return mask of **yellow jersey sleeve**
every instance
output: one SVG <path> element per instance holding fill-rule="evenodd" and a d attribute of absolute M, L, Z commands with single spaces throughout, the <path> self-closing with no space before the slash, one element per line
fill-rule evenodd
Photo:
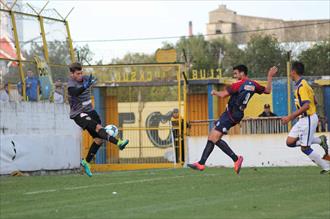
<path fill-rule="evenodd" d="M 313 91 L 309 85 L 305 80 L 302 81 L 302 85 L 298 90 L 298 98 L 301 106 L 306 102 L 314 102 L 314 95 Z"/>
<path fill-rule="evenodd" d="M 307 82 L 306 80 L 302 80 L 301 85 L 298 90 L 297 93 L 299 104 L 301 108 L 306 102 L 309 102 L 310 106 L 311 107 L 307 110 L 307 114 L 310 115 L 316 113 L 316 109 L 314 93 L 313 90 Z"/>

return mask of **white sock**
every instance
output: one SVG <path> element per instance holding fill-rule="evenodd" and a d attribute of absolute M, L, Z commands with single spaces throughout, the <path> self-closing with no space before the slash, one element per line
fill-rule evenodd
<path fill-rule="evenodd" d="M 323 159 L 322 158 L 321 156 L 314 151 L 312 151 L 308 156 L 312 161 L 322 168 L 322 170 L 330 170 L 330 163 L 327 161 Z"/>
<path fill-rule="evenodd" d="M 312 144 L 321 144 L 321 139 L 319 137 L 315 137 L 314 135 L 312 142 Z"/>
<path fill-rule="evenodd" d="M 299 138 L 296 142 L 296 146 L 301 146 L 302 144 L 302 143 Z"/>

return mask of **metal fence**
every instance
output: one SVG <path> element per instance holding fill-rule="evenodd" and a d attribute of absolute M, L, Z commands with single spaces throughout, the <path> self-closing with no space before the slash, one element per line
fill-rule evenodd
<path fill-rule="evenodd" d="M 34 9 L 30 4 L 16 1 L 12 5 L 8 5 L 0 1 L 0 57 L 0 83 L 1 87 L 6 83 L 16 84 L 20 83 L 22 87 L 21 95 L 23 100 L 28 100 L 26 95 L 27 87 L 26 82 L 27 72 L 30 70 L 35 78 L 39 80 L 41 93 L 40 99 L 53 101 L 53 96 L 55 89 L 54 83 L 57 81 L 64 81 L 67 77 L 67 65 L 71 62 L 75 60 L 71 37 L 67 19 L 67 15 L 64 19 L 55 9 L 48 10 L 45 5 L 41 10 Z M 52 12 L 50 16 L 47 16 L 51 10 Z"/>
<path fill-rule="evenodd" d="M 181 64 L 159 64 L 104 65 L 100 66 L 84 66 L 85 73 L 91 73 L 98 78 L 98 84 L 93 89 L 95 108 L 99 114 L 104 125 L 113 124 L 119 128 L 119 138 L 124 139 L 129 139 L 130 142 L 124 151 L 119 151 L 117 146 L 112 144 L 107 144 L 99 150 L 95 160 L 95 168 L 100 168 L 106 164 L 111 169 L 118 165 L 122 168 L 127 167 L 138 168 L 146 165 L 150 168 L 159 167 L 159 166 L 172 168 L 174 164 L 182 165 L 182 155 L 183 133 L 180 124 L 173 128 L 170 124 L 174 108 L 178 110 L 181 123 L 183 123 L 185 93 L 181 78 L 181 71 L 184 66 Z M 84 147 L 83 154 L 87 153 L 91 140 L 87 138 L 83 140 Z M 172 135 L 177 128 L 177 133 L 182 133 L 178 140 Z"/>
<path fill-rule="evenodd" d="M 127 163 L 133 164 L 136 163 L 171 163 L 176 162 L 175 157 L 174 143 L 173 138 L 172 131 L 172 127 L 168 126 L 165 126 L 157 128 L 126 128 L 123 130 L 121 130 L 121 136 L 126 139 L 130 139 L 130 143 L 124 151 L 120 151 L 118 160 L 114 159 L 109 160 L 109 163 L 115 163 L 115 162 L 128 164 Z"/>
<path fill-rule="evenodd" d="M 243 119 L 240 125 L 240 134 L 269 134 L 284 133 L 288 132 L 288 125 L 283 125 L 281 121 L 281 117 L 264 117 L 260 118 L 251 118 Z"/>
<path fill-rule="evenodd" d="M 288 133 L 288 126 L 281 123 L 281 117 L 263 117 L 261 118 L 246 118 L 242 120 L 239 124 L 231 128 L 228 134 L 267 134 Z M 190 128 L 187 135 L 194 136 L 204 136 L 208 134 L 210 127 L 213 127 L 214 120 L 201 120 L 197 121 L 189 121 Z"/>

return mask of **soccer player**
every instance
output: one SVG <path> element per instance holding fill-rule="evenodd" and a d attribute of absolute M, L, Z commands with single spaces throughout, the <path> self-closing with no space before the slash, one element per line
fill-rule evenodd
<path fill-rule="evenodd" d="M 293 62 L 291 69 L 291 77 L 295 83 L 295 89 L 294 93 L 295 99 L 295 104 L 298 110 L 291 114 L 282 118 L 282 122 L 286 124 L 290 121 L 298 117 L 298 121 L 292 128 L 287 138 L 286 143 L 288 147 L 301 147 L 301 151 L 305 154 L 315 163 L 322 168 L 321 174 L 330 173 L 330 162 L 324 159 L 315 151 L 311 147 L 312 144 L 318 144 L 322 146 L 325 151 L 326 155 L 323 157 L 326 157 L 328 150 L 327 140 L 325 136 L 313 137 L 316 130 L 318 122 L 318 117 L 316 113 L 316 102 L 313 90 L 302 76 L 304 73 L 304 67 L 303 63 L 299 62 Z"/>
<path fill-rule="evenodd" d="M 81 63 L 73 63 L 69 66 L 70 72 L 70 77 L 68 81 L 68 89 L 70 109 L 70 118 L 74 120 L 76 124 L 80 126 L 82 129 L 87 130 L 94 140 L 85 159 L 82 159 L 81 164 L 84 168 L 87 175 L 91 177 L 92 175 L 89 164 L 97 152 L 104 140 L 112 143 L 118 146 L 120 150 L 123 150 L 129 142 L 128 140 L 119 140 L 109 135 L 103 127 L 102 127 L 100 118 L 98 114 L 94 109 L 92 105 L 91 96 L 91 87 L 97 80 L 91 76 L 83 76 L 82 67 Z"/>
<path fill-rule="evenodd" d="M 244 111 L 249 101 L 255 93 L 262 94 L 271 94 L 271 88 L 272 78 L 278 71 L 277 67 L 273 67 L 269 69 L 268 74 L 268 79 L 266 87 L 260 85 L 256 82 L 248 78 L 248 68 L 244 65 L 238 65 L 233 68 L 233 72 L 234 76 L 238 81 L 233 84 L 222 91 L 218 91 L 212 90 L 211 94 L 224 98 L 230 95 L 230 98 L 226 110 L 215 123 L 215 127 L 211 131 L 209 134 L 207 143 L 200 160 L 192 164 L 188 164 L 189 167 L 193 169 L 202 171 L 205 169 L 205 165 L 206 161 L 216 145 L 226 154 L 234 161 L 234 169 L 237 174 L 239 174 L 243 160 L 243 156 L 237 156 L 231 149 L 225 141 L 221 139 L 223 135 L 227 134 L 230 128 L 234 126 L 240 122 L 244 116 Z"/>

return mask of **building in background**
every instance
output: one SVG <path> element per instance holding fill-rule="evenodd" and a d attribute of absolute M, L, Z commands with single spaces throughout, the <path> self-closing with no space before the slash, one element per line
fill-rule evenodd
<path fill-rule="evenodd" d="M 329 39 L 330 31 L 329 19 L 317 20 L 297 20 L 287 21 L 280 19 L 264 18 L 251 16 L 239 15 L 234 11 L 227 9 L 226 5 L 220 5 L 218 9 L 209 12 L 209 22 L 207 25 L 207 31 L 208 39 L 211 40 L 223 35 L 228 40 L 237 44 L 247 44 L 250 38 L 256 32 L 244 32 L 251 30 L 260 30 L 267 29 L 267 31 L 260 31 L 257 33 L 263 33 L 273 35 L 277 38 L 279 42 L 312 42 Z M 283 27 L 295 27 L 293 28 L 281 28 Z M 237 33 L 235 34 L 227 34 L 229 33 Z M 243 32 L 240 34 L 236 32 Z M 312 24 L 319 23 L 316 25 Z"/>

